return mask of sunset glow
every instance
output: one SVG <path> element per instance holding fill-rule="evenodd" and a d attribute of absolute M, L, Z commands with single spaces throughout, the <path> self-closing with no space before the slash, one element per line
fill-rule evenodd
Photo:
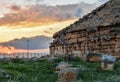
<path fill-rule="evenodd" d="M 66 27 L 73 23 L 84 15 L 88 13 L 92 10 L 94 9 L 101 4 L 109 0 L 106 0 L 102 2 L 99 0 L 68 0 L 70 1 L 64 0 L 57 1 L 55 0 L 13 0 L 0 0 L 0 42 L 0 53 L 8 53 L 8 54 L 20 52 L 27 52 L 27 45 L 26 40 L 29 39 L 30 43 L 28 44 L 33 45 L 29 47 L 32 48 L 28 51 L 31 52 L 49 52 L 49 45 L 52 39 L 53 34 Z M 44 39 L 43 41 L 41 40 Z M 37 45 L 36 43 L 37 41 Z"/>
<path fill-rule="evenodd" d="M 9 51 L 6 53 L 11 54 L 11 52 Z"/>
<path fill-rule="evenodd" d="M 16 53 L 27 53 L 28 50 L 22 49 L 16 49 L 12 47 L 7 48 L 9 47 L 4 47 L 0 46 L 0 53 L 5 53 L 9 54 Z M 30 53 L 43 53 L 44 52 L 49 53 L 49 49 L 38 49 L 36 50 L 29 50 Z"/>
<path fill-rule="evenodd" d="M 72 20 L 66 21 L 55 23 L 48 25 L 44 26 L 46 25 L 42 26 L 40 26 L 29 28 L 15 28 L 17 29 L 13 28 L 5 27 L 5 26 L 0 28 L 0 30 L 3 30 L 0 32 L 0 36 L 3 36 L 5 36 L 1 38 L 3 39 L 0 39 L 0 42 L 3 42 L 11 40 L 18 38 L 21 39 L 19 38 L 26 37 L 31 37 L 40 35 L 44 35 L 47 36 L 52 37 L 53 34 L 58 31 L 64 28 L 70 24 L 77 20 L 78 19 L 76 19 Z"/>

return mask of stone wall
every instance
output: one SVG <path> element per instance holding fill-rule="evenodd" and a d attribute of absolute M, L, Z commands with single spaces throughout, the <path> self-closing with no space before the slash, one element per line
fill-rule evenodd
<path fill-rule="evenodd" d="M 119 45 L 120 39 L 120 27 L 118 26 L 101 26 L 97 27 L 94 27 L 97 29 L 93 31 L 94 30 L 90 30 L 88 31 L 87 29 L 83 29 L 72 33 L 66 33 L 64 37 L 64 40 L 66 44 L 62 45 L 56 44 L 58 43 L 54 44 L 51 44 L 50 50 L 52 55 L 56 55 L 60 53 L 68 54 L 71 54 L 76 55 L 76 54 L 81 57 L 81 55 L 82 55 L 89 52 L 104 53 L 113 55 L 118 56 L 120 56 L 120 43 Z M 59 52 L 59 53 L 56 53 L 56 51 Z"/>
<path fill-rule="evenodd" d="M 50 54 L 54 56 L 55 55 L 59 55 L 58 52 L 62 54 L 70 54 L 77 55 L 80 57 L 82 57 L 83 54 L 88 53 L 94 52 L 99 53 L 104 53 L 112 55 L 119 56 L 120 58 L 120 13 L 120 4 L 119 6 L 120 0 L 110 0 L 110 1 L 106 3 L 94 10 L 90 13 L 86 15 L 81 19 L 80 19 L 74 23 L 67 27 L 62 30 L 61 30 L 53 35 L 54 40 L 53 41 L 50 46 Z"/>

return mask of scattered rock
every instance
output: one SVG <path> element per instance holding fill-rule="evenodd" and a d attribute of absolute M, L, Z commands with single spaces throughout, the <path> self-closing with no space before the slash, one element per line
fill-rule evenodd
<path fill-rule="evenodd" d="M 60 72 L 62 68 L 67 68 L 72 67 L 72 65 L 66 62 L 63 61 L 61 62 L 57 65 L 55 69 L 56 73 Z"/>
<path fill-rule="evenodd" d="M 36 61 L 40 59 L 36 57 L 35 57 L 33 57 L 28 60 L 30 61 Z"/>
<path fill-rule="evenodd" d="M 3 58 L 3 61 L 10 61 L 12 59 L 10 58 Z"/>
<path fill-rule="evenodd" d="M 101 61 L 101 58 L 102 54 L 98 53 L 88 53 L 84 54 L 82 59 L 85 61 L 93 62 L 97 62 Z"/>
<path fill-rule="evenodd" d="M 102 58 L 101 65 L 101 69 L 106 70 L 111 70 L 112 71 L 113 70 L 115 65 L 116 57 L 108 55 L 103 55 Z"/>
<path fill-rule="evenodd" d="M 77 68 L 61 68 L 60 72 L 58 74 L 58 80 L 60 81 L 67 82 L 71 82 L 79 80 L 78 79 L 79 73 L 79 69 Z"/>
<path fill-rule="evenodd" d="M 103 61 L 105 62 L 101 62 L 101 69 L 104 70 L 111 70 L 111 72 L 114 68 L 115 64 L 111 62 L 107 61 Z"/>
<path fill-rule="evenodd" d="M 42 56 L 39 58 L 49 58 L 51 56 L 49 55 L 44 55 L 46 56 Z"/>
<path fill-rule="evenodd" d="M 101 57 L 102 61 L 107 61 L 113 63 L 116 61 L 116 57 L 114 56 L 106 55 L 102 55 L 102 59 Z"/>
<path fill-rule="evenodd" d="M 63 57 L 65 61 L 69 61 L 73 60 L 73 54 L 67 54 L 63 56 Z"/>
<path fill-rule="evenodd" d="M 21 60 L 25 62 L 30 60 L 27 58 L 22 58 Z"/>
<path fill-rule="evenodd" d="M 57 58 L 55 57 L 49 57 L 48 59 L 48 63 L 52 63 L 50 64 L 54 63 L 55 59 Z"/>

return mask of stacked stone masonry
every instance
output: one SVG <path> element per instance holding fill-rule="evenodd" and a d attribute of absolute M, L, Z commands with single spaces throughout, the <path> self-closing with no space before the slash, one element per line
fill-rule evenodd
<path fill-rule="evenodd" d="M 64 29 L 54 34 L 53 37 L 54 39 L 50 46 L 50 54 L 54 56 L 54 55 L 67 54 L 71 54 L 76 55 L 76 54 L 80 57 L 81 57 L 86 53 L 104 53 L 120 57 L 120 0 L 111 0 L 94 10 L 90 13 L 86 15 L 81 19 L 80 19 L 73 24 L 72 24 Z"/>

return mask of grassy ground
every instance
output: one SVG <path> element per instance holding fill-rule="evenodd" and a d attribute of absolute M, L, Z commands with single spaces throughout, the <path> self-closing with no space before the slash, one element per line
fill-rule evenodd
<path fill-rule="evenodd" d="M 57 63 L 51 64 L 53 65 L 47 64 L 49 63 L 45 60 L 31 61 L 33 62 L 25 61 L 25 62 L 21 60 L 12 60 L 10 61 L 0 62 L 0 82 L 55 82 L 57 77 L 54 73 L 54 67 L 55 67 Z"/>
<path fill-rule="evenodd" d="M 20 59 L 12 59 L 14 60 L 6 61 L 1 61 L 0 64 L 0 82 L 56 82 L 57 78 L 57 76 L 54 72 L 55 66 L 62 60 L 60 59 L 55 60 L 55 63 L 51 64 L 48 63 L 47 60 L 30 61 L 24 61 Z M 100 63 L 89 63 L 89 62 L 87 63 L 82 61 L 78 59 L 75 59 L 75 60 L 68 62 L 74 65 L 74 67 L 79 67 L 81 71 L 80 72 L 79 78 L 83 80 L 85 82 L 120 82 L 120 62 L 118 62 L 117 61 L 116 66 L 114 71 L 104 71 L 100 70 Z"/>

